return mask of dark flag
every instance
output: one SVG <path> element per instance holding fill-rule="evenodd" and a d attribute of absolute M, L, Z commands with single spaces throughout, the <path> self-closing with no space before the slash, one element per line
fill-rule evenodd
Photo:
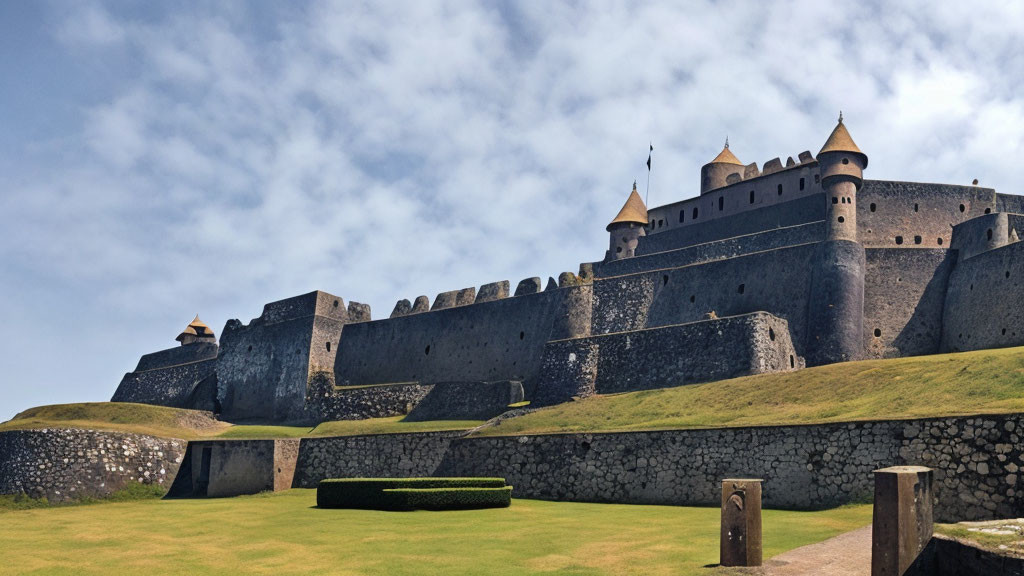
<path fill-rule="evenodd" d="M 647 166 L 650 173 L 651 167 L 651 161 L 653 149 L 653 145 L 651 143 L 650 148 L 649 157 L 647 161 Z"/>

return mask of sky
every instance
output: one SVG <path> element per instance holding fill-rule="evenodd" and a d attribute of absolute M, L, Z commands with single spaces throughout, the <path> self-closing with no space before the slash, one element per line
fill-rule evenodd
<path fill-rule="evenodd" d="M 1004 193 L 1019 193 L 1024 136 L 1024 3 L 758 1 L 676 2 L 401 2 L 102 2 L 0 2 L 0 313 L 0 421 L 35 405 L 106 400 L 142 354 L 178 345 L 173 339 L 197 313 L 219 334 L 228 318 L 250 322 L 265 303 L 317 290 L 372 305 L 374 319 L 388 316 L 397 300 L 504 280 L 554 276 L 605 256 L 606 230 L 636 180 L 646 192 L 648 145 L 654 146 L 648 203 L 655 206 L 699 195 L 699 167 L 718 154 L 727 135 L 733 152 L 746 164 L 819 151 L 841 111 L 856 142 L 870 157 L 869 178 L 966 184 L 975 179 Z"/>

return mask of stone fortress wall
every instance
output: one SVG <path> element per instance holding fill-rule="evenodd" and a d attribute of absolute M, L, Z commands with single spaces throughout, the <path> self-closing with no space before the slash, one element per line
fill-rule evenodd
<path fill-rule="evenodd" d="M 840 122 L 817 158 L 807 152 L 793 160 L 744 165 L 727 149 L 703 169 L 700 197 L 647 210 L 637 195 L 609 226 L 613 249 L 626 224 L 633 247 L 580 267 L 580 274 L 564 273 L 542 290 L 540 278 L 525 279 L 511 292 L 507 280 L 448 292 L 398 302 L 388 318 L 373 320 L 368 307 L 320 291 L 272 303 L 247 326 L 234 319 L 226 324 L 218 350 L 207 348 L 201 363 L 183 364 L 184 351 L 166 351 L 145 357 L 136 371 L 126 376 L 114 399 L 188 406 L 203 400 L 229 420 L 313 421 L 404 415 L 443 382 L 465 392 L 500 382 L 520 382 L 526 400 L 543 404 L 596 393 L 647 389 L 861 358 L 894 357 L 1024 343 L 1024 327 L 1010 303 L 1016 301 L 1018 231 L 1024 224 L 1024 200 L 983 187 L 861 180 L 867 161 Z M 215 399 L 198 398 L 216 388 Z"/>

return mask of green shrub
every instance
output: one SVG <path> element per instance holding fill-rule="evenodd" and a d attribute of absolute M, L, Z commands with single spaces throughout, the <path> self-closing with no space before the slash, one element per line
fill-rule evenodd
<path fill-rule="evenodd" d="M 402 489 L 409 490 L 425 490 L 474 488 L 479 489 L 505 489 L 505 480 L 501 478 L 352 478 L 350 479 L 331 479 L 320 481 L 317 492 L 317 506 L 324 508 L 390 509 L 409 509 L 394 506 L 404 506 L 402 499 L 397 496 L 386 496 L 385 491 Z"/>
<path fill-rule="evenodd" d="M 480 488 L 474 487 L 452 488 L 432 488 L 428 489 L 406 488 L 384 490 L 382 494 L 382 500 L 387 510 L 457 510 L 487 508 L 510 507 L 512 486 L 506 486 L 498 488 Z"/>

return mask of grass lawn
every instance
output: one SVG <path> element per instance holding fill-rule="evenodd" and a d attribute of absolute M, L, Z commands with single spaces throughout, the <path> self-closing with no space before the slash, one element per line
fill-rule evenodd
<path fill-rule="evenodd" d="M 695 385 L 594 397 L 555 406 L 504 421 L 500 425 L 484 429 L 477 434 L 492 435 L 729 427 L 800 424 L 885 419 L 902 419 L 995 413 L 1024 412 L 1024 347 L 962 353 L 842 363 L 779 374 L 758 375 Z"/>
<path fill-rule="evenodd" d="M 470 511 L 394 513 L 358 510 L 323 510 L 315 508 L 315 490 L 293 490 L 282 493 L 212 500 L 153 500 L 0 512 L 0 539 L 3 561 L 0 572 L 31 574 L 220 574 L 253 573 L 282 574 L 455 575 L 544 573 L 584 575 L 615 574 L 731 574 L 729 570 L 704 568 L 718 562 L 719 512 L 717 508 L 561 503 L 516 499 L 510 508 Z M 764 511 L 764 558 L 871 523 L 871 505 L 859 505 L 818 512 Z"/>

